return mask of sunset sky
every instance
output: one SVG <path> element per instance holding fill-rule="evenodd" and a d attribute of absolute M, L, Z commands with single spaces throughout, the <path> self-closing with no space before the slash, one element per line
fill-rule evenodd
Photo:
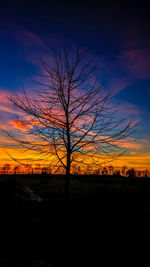
<path fill-rule="evenodd" d="M 98 69 L 100 76 L 100 83 L 104 82 L 105 89 L 113 91 L 114 97 L 114 102 L 121 102 L 119 110 L 120 114 L 130 116 L 135 120 L 139 121 L 136 132 L 130 138 L 130 142 L 125 144 L 128 150 L 119 160 L 111 164 L 118 166 L 126 165 L 130 167 L 142 168 L 146 168 L 150 169 L 150 22 L 149 9 L 146 5 L 140 6 L 140 4 L 127 6 L 122 6 L 116 3 L 110 4 L 97 4 L 101 1 L 88 1 L 81 4 L 71 2 L 59 1 L 25 1 L 23 0 L 18 2 L 14 1 L 4 1 L 0 7 L 0 110 L 0 129 L 5 129 L 10 130 L 16 128 L 22 130 L 21 122 L 16 120 L 21 119 L 22 112 L 16 109 L 10 102 L 7 97 L 10 93 L 15 91 L 19 92 L 23 86 L 28 89 L 34 87 L 34 73 L 40 71 L 40 56 L 44 59 L 48 59 L 50 47 L 61 46 L 71 47 L 78 44 L 85 49 L 89 49 L 89 55 L 93 57 L 98 64 Z M 15 156 L 20 154 L 2 132 L 0 132 L 0 155 L 1 165 L 9 159 L 6 151 Z"/>

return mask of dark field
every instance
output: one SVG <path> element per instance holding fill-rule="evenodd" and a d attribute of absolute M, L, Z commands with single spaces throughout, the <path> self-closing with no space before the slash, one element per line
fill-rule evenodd
<path fill-rule="evenodd" d="M 82 265 L 86 264 L 92 252 L 92 248 L 95 243 L 89 243 L 89 238 L 97 237 L 99 243 L 94 252 L 98 249 L 100 254 L 100 246 L 104 248 L 109 245 L 114 246 L 115 240 L 120 244 L 127 242 L 129 247 L 131 242 L 143 242 L 150 241 L 150 178 L 132 178 L 105 176 L 73 176 L 70 185 L 70 197 L 67 209 L 64 206 L 64 183 L 63 176 L 57 176 L 51 177 L 47 176 L 29 175 L 19 176 L 15 176 L 2 176 L 0 182 L 0 201 L 1 217 L 0 221 L 1 225 L 1 237 L 0 266 L 12 266 L 10 262 L 15 262 L 15 266 L 61 266 L 60 263 L 65 262 L 66 252 L 76 256 L 71 264 L 66 261 L 66 266 L 78 266 L 79 255 L 82 256 Z M 78 246 L 74 245 L 77 240 Z M 96 254 L 95 259 L 100 257 Z"/>
<path fill-rule="evenodd" d="M 77 176 L 72 178 L 70 185 L 70 197 L 68 205 L 68 226 L 72 231 L 91 232 L 129 232 L 137 232 L 142 233 L 150 231 L 149 227 L 150 223 L 150 178 L 129 178 L 105 176 L 101 177 L 93 176 Z M 1 212 L 3 215 L 1 218 L 1 223 L 8 224 L 46 224 L 62 227 L 64 223 L 64 182 L 63 177 L 59 176 L 50 178 L 47 176 L 41 179 L 41 176 L 28 176 L 2 177 L 0 183 L 0 201 Z M 23 185 L 27 186 L 27 190 L 30 189 L 36 195 L 26 195 L 20 187 Z"/>

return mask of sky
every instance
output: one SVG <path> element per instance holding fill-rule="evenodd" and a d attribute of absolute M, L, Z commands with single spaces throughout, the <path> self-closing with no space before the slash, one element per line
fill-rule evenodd
<path fill-rule="evenodd" d="M 71 1 L 23 1 L 1 1 L 0 12 L 0 118 L 0 129 L 9 130 L 21 127 L 16 121 L 21 118 L 22 112 L 16 109 L 6 97 L 15 91 L 19 92 L 23 86 L 28 89 L 33 88 L 34 73 L 40 70 L 40 57 L 47 60 L 51 47 L 63 46 L 72 47 L 78 45 L 84 49 L 88 49 L 90 56 L 92 56 L 98 64 L 98 69 L 100 77 L 100 81 L 104 83 L 105 89 L 113 91 L 114 97 L 114 101 L 121 103 L 120 108 L 120 113 L 131 117 L 139 122 L 135 133 L 131 138 L 131 142 L 127 145 L 128 151 L 115 164 L 119 166 L 125 165 L 140 168 L 150 168 L 150 79 L 150 25 L 149 8 L 144 2 L 134 5 L 123 4 L 113 1 L 113 3 L 98 1 L 75 2 Z M 0 156 L 1 164 L 10 159 L 6 152 L 7 151 L 14 155 L 20 154 L 11 144 L 4 134 L 0 132 Z"/>

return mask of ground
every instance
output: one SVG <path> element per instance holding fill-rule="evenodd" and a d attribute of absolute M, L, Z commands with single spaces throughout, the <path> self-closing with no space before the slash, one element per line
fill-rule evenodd
<path fill-rule="evenodd" d="M 74 176 L 71 181 L 70 188 L 70 197 L 67 209 L 67 221 L 64 217 L 64 176 L 58 176 L 51 177 L 47 176 L 19 176 L 5 176 L 1 177 L 0 184 L 1 229 L 7 229 L 6 231 L 8 238 L 11 242 L 1 245 L 0 260 L 4 260 L 8 251 L 11 251 L 10 255 L 14 261 L 18 262 L 26 257 L 22 266 L 32 266 L 53 266 L 61 266 L 57 263 L 65 257 L 62 252 L 65 247 L 63 241 L 69 239 L 68 244 L 72 244 L 70 253 L 75 253 L 76 249 L 72 240 L 83 237 L 84 250 L 81 241 L 77 244 L 81 249 L 83 257 L 85 249 L 88 251 L 88 239 L 93 235 L 100 236 L 99 243 L 105 247 L 106 242 L 113 244 L 114 240 L 118 240 L 118 244 L 125 242 L 138 241 L 143 242 L 150 241 L 150 178 L 135 178 L 115 177 L 105 176 L 101 177 L 97 176 Z M 89 255 L 86 254 L 83 261 L 86 262 Z M 14 247 L 14 239 L 19 240 Z M 77 259 L 81 252 L 75 256 Z M 20 188 L 26 188 L 27 192 Z M 70 266 L 75 266 L 75 262 Z M 20 238 L 17 237 L 16 232 Z M 58 258 L 58 251 L 60 256 Z"/>

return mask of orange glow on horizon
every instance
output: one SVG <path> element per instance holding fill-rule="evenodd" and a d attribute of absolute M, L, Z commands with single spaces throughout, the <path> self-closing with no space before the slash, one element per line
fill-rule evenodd
<path fill-rule="evenodd" d="M 131 152 L 131 155 L 125 155 L 113 161 L 107 162 L 104 164 L 107 166 L 111 164 L 112 165 L 116 168 L 122 168 L 123 166 L 127 166 L 128 168 L 145 169 L 150 169 L 150 155 L 136 155 L 136 152 Z M 17 159 L 19 159 L 20 162 L 24 162 L 24 153 L 22 153 L 21 149 L 5 148 L 5 145 L 4 147 L 0 147 L 0 166 L 4 166 L 3 165 L 8 163 L 13 166 L 14 166 L 18 163 L 12 159 L 11 158 L 9 155 L 10 154 L 13 157 Z M 31 160 L 31 155 L 32 154 L 28 153 L 26 155 L 26 163 L 29 163 L 33 165 L 34 166 L 39 163 L 43 164 L 41 165 L 46 165 L 50 164 L 51 159 L 47 160 L 39 160 L 38 162 L 38 157 L 36 156 L 32 156 L 33 160 Z M 104 165 L 99 164 L 100 167 Z M 9 154 L 7 154 L 8 151 Z M 85 167 L 86 168 L 87 164 Z M 97 168 L 99 167 L 94 167 Z"/>

